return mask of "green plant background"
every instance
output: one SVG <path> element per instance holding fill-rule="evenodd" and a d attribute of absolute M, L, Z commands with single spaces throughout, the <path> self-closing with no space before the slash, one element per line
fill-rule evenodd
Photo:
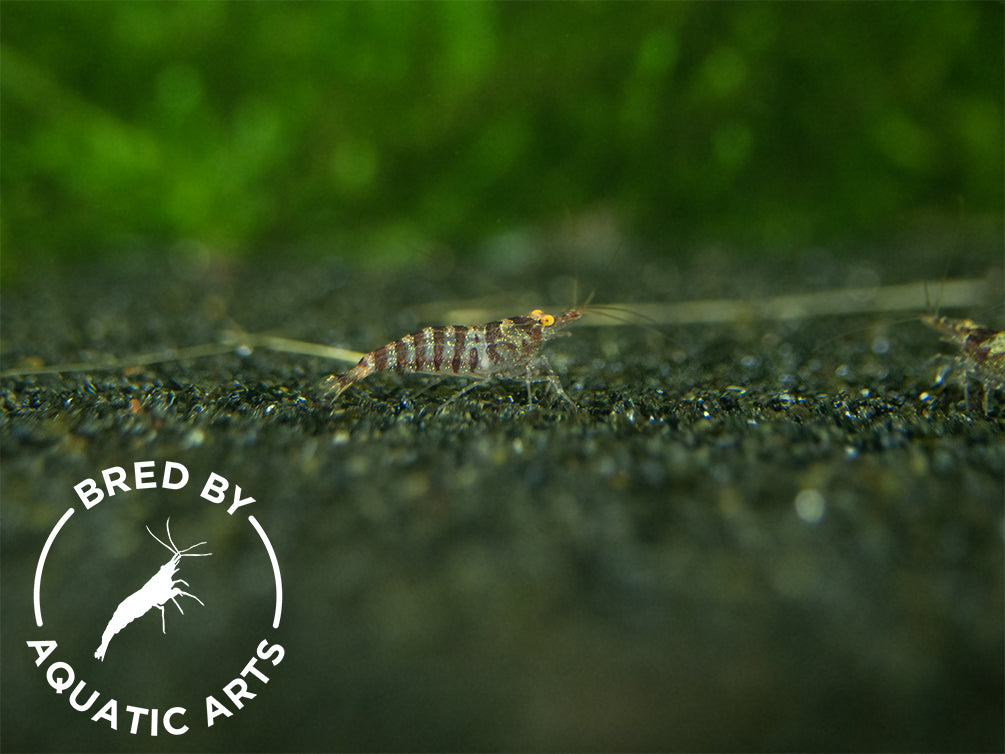
<path fill-rule="evenodd" d="M 188 240 L 220 253 L 378 254 L 393 263 L 437 247 L 475 253 L 491 237 L 604 209 L 633 236 L 680 250 L 708 240 L 776 254 L 835 239 L 866 239 L 897 231 L 923 215 L 1001 221 L 1003 201 L 1003 6 L 999 3 L 852 4 L 530 3 L 4 3 L 1 12 L 3 272 L 16 278 L 38 264 L 154 252 Z"/>

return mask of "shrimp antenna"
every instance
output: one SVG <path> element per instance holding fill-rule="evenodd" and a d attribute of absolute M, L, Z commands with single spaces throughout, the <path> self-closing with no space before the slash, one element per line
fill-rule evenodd
<path fill-rule="evenodd" d="M 640 327 L 645 331 L 658 337 L 663 340 L 670 340 L 669 336 L 654 326 L 660 324 L 653 318 L 628 308 L 614 305 L 598 305 L 590 311 L 616 322 Z M 636 319 L 653 323 L 649 325 L 640 324 Z M 619 316 L 611 312 L 618 312 L 624 316 Z"/>
<path fill-rule="evenodd" d="M 170 518 L 167 518 L 167 524 L 168 538 L 171 543 L 171 547 L 153 533 L 147 524 L 146 528 L 149 534 L 163 546 L 168 549 L 174 553 L 178 553 L 178 549 L 171 540 L 170 533 L 169 524 Z"/>
<path fill-rule="evenodd" d="M 168 517 L 166 524 L 168 539 L 172 546 L 169 546 L 160 539 L 146 526 L 148 532 L 156 540 L 166 548 L 170 550 L 177 555 L 181 556 L 194 548 L 207 543 L 206 541 L 201 542 L 184 549 L 178 549 L 173 540 L 170 533 L 170 529 L 169 525 L 170 517 Z M 192 553 L 187 556 L 207 556 L 213 553 Z"/>
<path fill-rule="evenodd" d="M 175 552 L 180 552 L 176 545 L 173 541 L 170 530 L 170 517 L 168 517 L 166 521 L 166 526 L 167 536 L 170 543 Z"/>

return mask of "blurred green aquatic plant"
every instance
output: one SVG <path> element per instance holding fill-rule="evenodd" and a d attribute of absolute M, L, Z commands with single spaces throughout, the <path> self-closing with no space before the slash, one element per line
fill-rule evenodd
<path fill-rule="evenodd" d="M 1000 218 L 1003 204 L 1003 7 L 999 4 L 786 4 L 194 3 L 164 4 L 4 3 L 0 42 L 2 244 L 4 273 L 24 273 L 40 258 L 68 260 L 160 248 L 188 239 L 229 254 L 275 248 L 406 257 L 435 243 L 470 248 L 483 238 L 605 206 L 633 233 L 671 241 L 677 248 L 702 237 L 781 251 L 803 244 L 887 232 L 920 212 L 952 213 L 962 198 L 972 216 Z"/>

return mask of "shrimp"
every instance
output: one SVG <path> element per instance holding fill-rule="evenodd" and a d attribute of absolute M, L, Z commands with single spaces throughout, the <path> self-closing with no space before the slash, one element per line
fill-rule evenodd
<path fill-rule="evenodd" d="M 94 656 L 102 662 L 111 639 L 130 623 L 156 607 L 160 610 L 162 617 L 162 633 L 166 633 L 164 606 L 169 599 L 185 614 L 175 597 L 183 595 L 191 597 L 202 605 L 205 605 L 198 597 L 179 588 L 177 584 L 190 585 L 186 581 L 174 578 L 181 557 L 190 556 L 197 557 L 210 555 L 213 553 L 191 553 L 187 551 L 207 543 L 202 542 L 180 551 L 171 537 L 168 517 L 167 524 L 167 536 L 170 546 L 161 540 L 146 527 L 151 536 L 162 545 L 173 552 L 172 557 L 140 589 L 126 597 L 116 608 L 103 632 L 100 644 Z"/>
<path fill-rule="evenodd" d="M 984 391 L 982 406 L 985 416 L 989 415 L 990 391 L 1005 388 L 1005 332 L 993 330 L 968 319 L 955 319 L 942 316 L 930 315 L 922 318 L 923 322 L 943 335 L 943 340 L 957 346 L 961 352 L 957 360 L 962 368 L 960 377 L 964 390 L 967 410 L 970 411 L 969 378 L 975 375 L 982 383 Z M 941 383 L 944 374 L 938 379 Z"/>
<path fill-rule="evenodd" d="M 407 335 L 367 354 L 348 372 L 328 377 L 324 384 L 336 400 L 349 387 L 377 372 L 393 369 L 400 372 L 461 376 L 477 380 L 448 401 L 452 401 L 482 381 L 495 378 L 510 379 L 524 379 L 527 387 L 528 402 L 532 402 L 531 382 L 547 380 L 555 391 L 572 406 L 577 407 L 565 391 L 545 355 L 540 352 L 543 343 L 554 337 L 569 334 L 560 331 L 582 316 L 582 311 L 572 308 L 557 316 L 536 309 L 527 314 L 475 326 L 431 326 Z"/>

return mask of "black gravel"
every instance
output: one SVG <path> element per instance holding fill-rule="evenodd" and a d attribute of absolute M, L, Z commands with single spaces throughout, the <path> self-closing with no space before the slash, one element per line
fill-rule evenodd
<path fill-rule="evenodd" d="M 3 744 L 4 750 L 853 750 L 1000 751 L 1004 749 L 1003 556 L 1005 488 L 1005 396 L 992 395 L 989 417 L 952 380 L 936 386 L 935 354 L 952 352 L 921 324 L 870 315 L 678 328 L 580 327 L 547 349 L 578 412 L 537 384 L 529 405 L 523 383 L 489 383 L 439 410 L 461 384 L 415 376 L 373 378 L 330 405 L 319 385 L 340 364 L 263 349 L 122 368 L 24 375 L 45 365 L 103 360 L 215 342 L 230 327 L 367 350 L 424 323 L 413 306 L 493 294 L 559 305 L 570 298 L 569 265 L 453 266 L 388 271 L 318 263 L 296 267 L 209 262 L 89 268 L 9 285 L 3 300 L 3 370 L 2 390 Z M 669 301 L 709 297 L 744 298 L 923 277 L 925 265 L 841 259 L 818 252 L 788 263 L 707 255 L 683 262 L 629 259 L 579 276 L 601 300 Z M 46 569 L 46 631 L 35 628 L 30 591 L 39 550 L 83 479 L 142 460 L 182 462 L 196 481 L 215 471 L 240 485 L 277 550 L 286 589 L 282 626 L 271 630 L 271 575 L 257 544 L 216 507 L 160 489 L 109 498 L 66 527 Z M 164 635 L 155 611 L 116 636 L 104 664 L 91 657 L 111 608 L 168 558 L 142 529 L 162 530 L 168 515 L 179 547 L 208 538 L 214 558 L 182 560 L 180 572 L 207 607 L 183 599 L 184 617 L 168 603 Z M 52 631 L 60 637 L 59 656 L 92 685 L 122 703 L 118 731 L 77 711 L 50 688 L 25 643 Z M 246 708 L 205 728 L 203 697 L 235 676 L 263 637 L 283 645 L 286 655 Z M 187 699 L 187 735 L 153 738 L 128 733 L 127 703 L 170 706 L 169 699 Z M 1001 309 L 966 313 L 1000 328 Z M 993 253 L 973 260 L 978 275 L 1002 261 Z M 926 273 L 935 280 L 945 266 L 931 259 Z"/>

